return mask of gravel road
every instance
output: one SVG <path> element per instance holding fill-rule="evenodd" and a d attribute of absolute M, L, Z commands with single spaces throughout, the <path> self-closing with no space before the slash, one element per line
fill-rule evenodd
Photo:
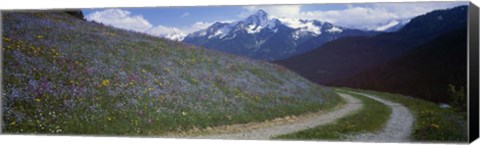
<path fill-rule="evenodd" d="M 312 115 L 305 117 L 301 117 L 296 121 L 274 126 L 264 125 L 268 127 L 261 127 L 256 129 L 250 130 L 246 130 L 231 134 L 226 133 L 210 135 L 203 136 L 187 137 L 190 138 L 217 139 L 234 139 L 257 140 L 265 140 L 269 139 L 274 136 L 291 133 L 311 128 L 328 123 L 332 122 L 349 114 L 361 108 L 363 105 L 360 100 L 355 98 L 350 95 L 342 93 L 338 93 L 346 102 L 346 104 L 339 108 L 335 110 L 328 112 L 324 112 Z M 264 126 L 260 124 L 256 126 Z"/>
<path fill-rule="evenodd" d="M 411 133 L 412 129 L 412 125 L 414 120 L 412 113 L 403 105 L 382 99 L 373 95 L 362 93 L 354 92 L 350 92 L 352 93 L 362 95 L 380 102 L 392 108 L 392 112 L 388 121 L 385 126 L 381 131 L 374 133 L 366 133 L 360 134 L 353 136 L 348 136 L 348 140 L 352 141 L 369 142 L 405 142 L 409 141 L 409 137 Z"/>

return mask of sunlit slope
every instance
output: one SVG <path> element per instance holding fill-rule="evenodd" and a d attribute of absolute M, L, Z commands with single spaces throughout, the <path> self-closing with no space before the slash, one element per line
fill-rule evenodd
<path fill-rule="evenodd" d="M 3 84 L 3 131 L 7 133 L 23 132 L 28 133 L 64 133 L 148 135 L 154 135 L 175 131 L 227 124 L 257 121 L 333 107 L 339 100 L 331 91 L 310 82 L 282 67 L 265 62 L 248 59 L 162 39 L 81 20 L 64 13 L 30 12 L 5 12 L 3 16 L 3 34 L 2 38 L 3 66 L 2 70 Z"/>

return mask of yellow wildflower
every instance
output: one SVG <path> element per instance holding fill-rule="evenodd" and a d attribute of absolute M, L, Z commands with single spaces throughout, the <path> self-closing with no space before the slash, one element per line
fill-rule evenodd
<path fill-rule="evenodd" d="M 41 100 L 42 99 L 36 98 L 35 101 L 40 102 Z"/>
<path fill-rule="evenodd" d="M 11 125 L 15 125 L 17 123 L 14 121 L 9 124 Z"/>
<path fill-rule="evenodd" d="M 7 42 L 10 42 L 12 40 L 6 37 L 3 37 L 3 40 Z"/>
<path fill-rule="evenodd" d="M 40 39 L 44 38 L 44 36 L 40 35 L 38 35 L 37 38 Z"/>
<path fill-rule="evenodd" d="M 111 82 L 107 79 L 106 79 L 102 81 L 101 86 L 108 86 L 110 83 Z"/>

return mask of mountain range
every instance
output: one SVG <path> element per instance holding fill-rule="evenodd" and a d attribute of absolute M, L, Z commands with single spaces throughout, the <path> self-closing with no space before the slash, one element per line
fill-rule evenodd
<path fill-rule="evenodd" d="M 295 71 L 305 77 L 320 84 L 339 86 L 386 90 L 421 97 L 434 101 L 447 101 L 446 91 L 449 83 L 460 85 L 467 78 L 458 76 L 467 75 L 462 72 L 462 66 L 448 65 L 444 62 L 457 61 L 452 55 L 460 59 L 466 60 L 466 54 L 461 54 L 466 48 L 466 41 L 460 41 L 455 37 L 464 38 L 453 32 L 463 28 L 467 26 L 467 6 L 460 6 L 454 8 L 443 10 L 436 10 L 414 18 L 402 28 L 395 32 L 382 33 L 372 37 L 366 37 L 362 36 L 341 38 L 327 43 L 322 46 L 307 53 L 302 54 L 283 60 L 275 62 Z M 425 77 L 431 74 L 430 79 L 442 69 L 442 65 L 444 70 L 454 70 L 459 69 L 460 73 L 455 73 L 457 80 L 453 79 L 444 73 L 440 73 L 441 75 L 436 75 L 438 80 L 418 86 L 419 76 Z M 413 75 L 404 75 L 405 71 L 420 71 Z M 407 63 L 418 67 L 404 67 L 398 64 L 404 64 Z M 443 53 L 443 51 L 457 52 L 455 54 Z M 389 82 L 388 79 L 406 83 L 393 82 Z M 432 53 L 436 57 L 430 57 L 428 53 Z M 458 65 L 467 63 L 464 62 L 460 63 L 452 63 Z M 408 87 L 400 90 L 399 86 Z M 386 64 L 390 69 L 384 69 Z M 375 82 L 380 82 L 377 84 L 370 84 Z M 450 38 L 453 42 L 448 42 Z M 428 51 L 420 49 L 427 49 L 428 46 Z M 416 55 L 421 52 L 422 55 Z M 431 70 L 424 68 L 432 68 Z M 442 80 L 450 80 L 450 82 Z M 440 95 L 437 93 L 445 93 Z"/>
<path fill-rule="evenodd" d="M 251 58 L 267 60 L 271 61 L 276 60 L 283 59 L 309 51 L 322 45 L 327 42 L 340 38 L 348 36 L 372 36 L 380 32 L 372 31 L 353 29 L 335 25 L 328 22 L 323 22 L 316 20 L 306 20 L 298 19 L 278 18 L 270 15 L 266 12 L 262 10 L 258 10 L 257 12 L 247 17 L 246 19 L 230 23 L 225 23 L 217 22 L 207 28 L 187 35 L 182 41 L 186 43 L 204 47 L 242 56 L 246 56 Z M 393 32 L 396 26 L 405 24 L 397 22 L 396 24 L 388 27 Z"/>
<path fill-rule="evenodd" d="M 458 89 L 465 86 L 466 82 L 467 64 L 467 47 L 466 43 L 467 37 L 467 28 L 464 27 L 459 29 L 448 32 L 439 36 L 433 40 L 426 43 L 407 52 L 401 56 L 390 61 L 379 65 L 371 69 L 366 70 L 352 76 L 329 83 L 329 85 L 338 86 L 349 86 L 347 87 L 384 91 L 394 93 L 408 94 L 414 96 L 421 96 L 425 99 L 437 102 L 448 102 L 449 93 L 447 88 L 452 84 Z"/>

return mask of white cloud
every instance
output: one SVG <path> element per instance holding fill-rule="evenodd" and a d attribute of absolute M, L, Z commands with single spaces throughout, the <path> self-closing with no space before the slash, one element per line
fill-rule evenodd
<path fill-rule="evenodd" d="M 170 27 L 162 25 L 153 26 L 148 20 L 144 19 L 142 15 L 132 15 L 130 11 L 118 9 L 106 9 L 108 10 L 98 11 L 94 12 L 86 16 L 86 19 L 90 21 L 94 21 L 113 26 L 114 27 L 146 33 L 155 36 L 159 36 L 166 37 L 172 39 L 180 40 L 189 33 L 203 29 L 214 23 L 212 22 L 197 22 L 191 25 L 182 27 Z M 185 17 L 189 15 L 189 13 L 184 13 L 181 17 Z"/>
<path fill-rule="evenodd" d="M 147 31 L 146 32 L 146 33 L 151 34 L 156 36 L 160 36 L 172 33 L 179 33 L 183 32 L 179 29 L 175 27 L 169 27 L 161 25 L 157 25 L 159 26 L 156 26 L 152 28 Z"/>
<path fill-rule="evenodd" d="M 185 32 L 189 33 L 200 30 L 201 29 L 207 28 L 207 27 L 212 25 L 214 23 L 212 22 L 197 22 L 187 27 L 183 28 Z"/>
<path fill-rule="evenodd" d="M 176 37 L 182 36 L 183 37 L 189 34 L 190 33 L 206 28 L 212 24 L 214 23 L 206 22 L 197 22 L 191 25 L 178 28 L 176 27 L 169 27 L 161 25 L 159 25 L 150 29 L 144 32 L 155 36 L 168 36 L 177 35 Z M 178 38 L 181 39 L 183 38 Z"/>
<path fill-rule="evenodd" d="M 160 36 L 168 38 L 174 40 L 181 40 L 190 33 L 206 28 L 212 24 L 214 23 L 206 22 L 197 22 L 193 24 L 188 26 L 180 27 L 169 27 L 161 25 L 156 26 L 151 28 L 146 31 L 144 32 L 155 36 Z"/>
<path fill-rule="evenodd" d="M 167 27 L 162 25 L 158 25 L 158 26 L 152 28 L 145 32 L 146 33 L 151 35 L 165 37 L 172 40 L 182 40 L 187 34 L 181 30 L 177 28 L 173 27 Z"/>
<path fill-rule="evenodd" d="M 214 23 L 206 22 L 197 22 L 193 24 L 188 26 L 182 27 L 169 27 L 161 25 L 159 25 L 148 30 L 147 33 L 159 36 L 172 33 L 186 33 L 186 34 L 197 31 L 201 29 L 207 28 L 209 26 Z"/>
<path fill-rule="evenodd" d="M 204 22 L 196 22 L 192 24 L 193 25 L 178 28 L 176 27 L 169 27 L 161 25 L 159 25 L 150 29 L 147 31 L 145 33 L 156 36 L 160 36 L 173 40 L 177 40 L 181 41 L 186 36 L 190 33 L 197 31 L 201 29 L 207 28 L 209 26 L 213 24 L 214 23 Z"/>
<path fill-rule="evenodd" d="M 465 1 L 458 1 L 456 2 L 426 2 L 406 3 L 376 3 L 371 7 L 378 8 L 383 8 L 387 11 L 391 13 L 393 13 L 399 16 L 404 18 L 417 16 L 418 15 L 424 14 L 431 11 L 438 9 L 445 9 L 454 7 L 462 5 L 466 5 L 469 3 Z"/>
<path fill-rule="evenodd" d="M 190 15 L 190 13 L 186 12 L 187 13 L 184 13 L 179 17 L 182 18 L 186 17 Z"/>
<path fill-rule="evenodd" d="M 380 9 L 376 8 L 352 7 L 342 10 L 317 11 L 301 12 L 298 17 L 305 19 L 317 19 L 317 20 L 330 22 L 338 25 L 363 29 L 371 29 L 377 26 L 382 23 L 384 23 L 392 19 L 399 18 L 395 13 L 391 13 L 381 8 Z"/>
<path fill-rule="evenodd" d="M 389 23 L 394 19 L 409 19 L 416 16 L 424 14 L 437 9 L 445 9 L 467 4 L 466 2 L 418 2 L 416 3 L 373 3 L 368 6 L 354 6 L 350 5 L 347 9 L 340 10 L 318 11 L 313 11 L 301 12 L 297 15 L 302 18 L 312 18 L 316 19 L 330 22 L 339 25 L 356 28 L 365 29 L 374 29 L 379 26 Z"/>
<path fill-rule="evenodd" d="M 123 10 L 119 9 L 106 9 L 108 10 L 98 11 L 94 12 L 86 16 L 86 19 L 90 21 L 94 21 L 120 28 L 137 31 L 139 32 L 143 32 L 151 28 L 152 24 L 143 18 L 143 16 L 139 15 L 133 15 L 128 11 Z"/>

